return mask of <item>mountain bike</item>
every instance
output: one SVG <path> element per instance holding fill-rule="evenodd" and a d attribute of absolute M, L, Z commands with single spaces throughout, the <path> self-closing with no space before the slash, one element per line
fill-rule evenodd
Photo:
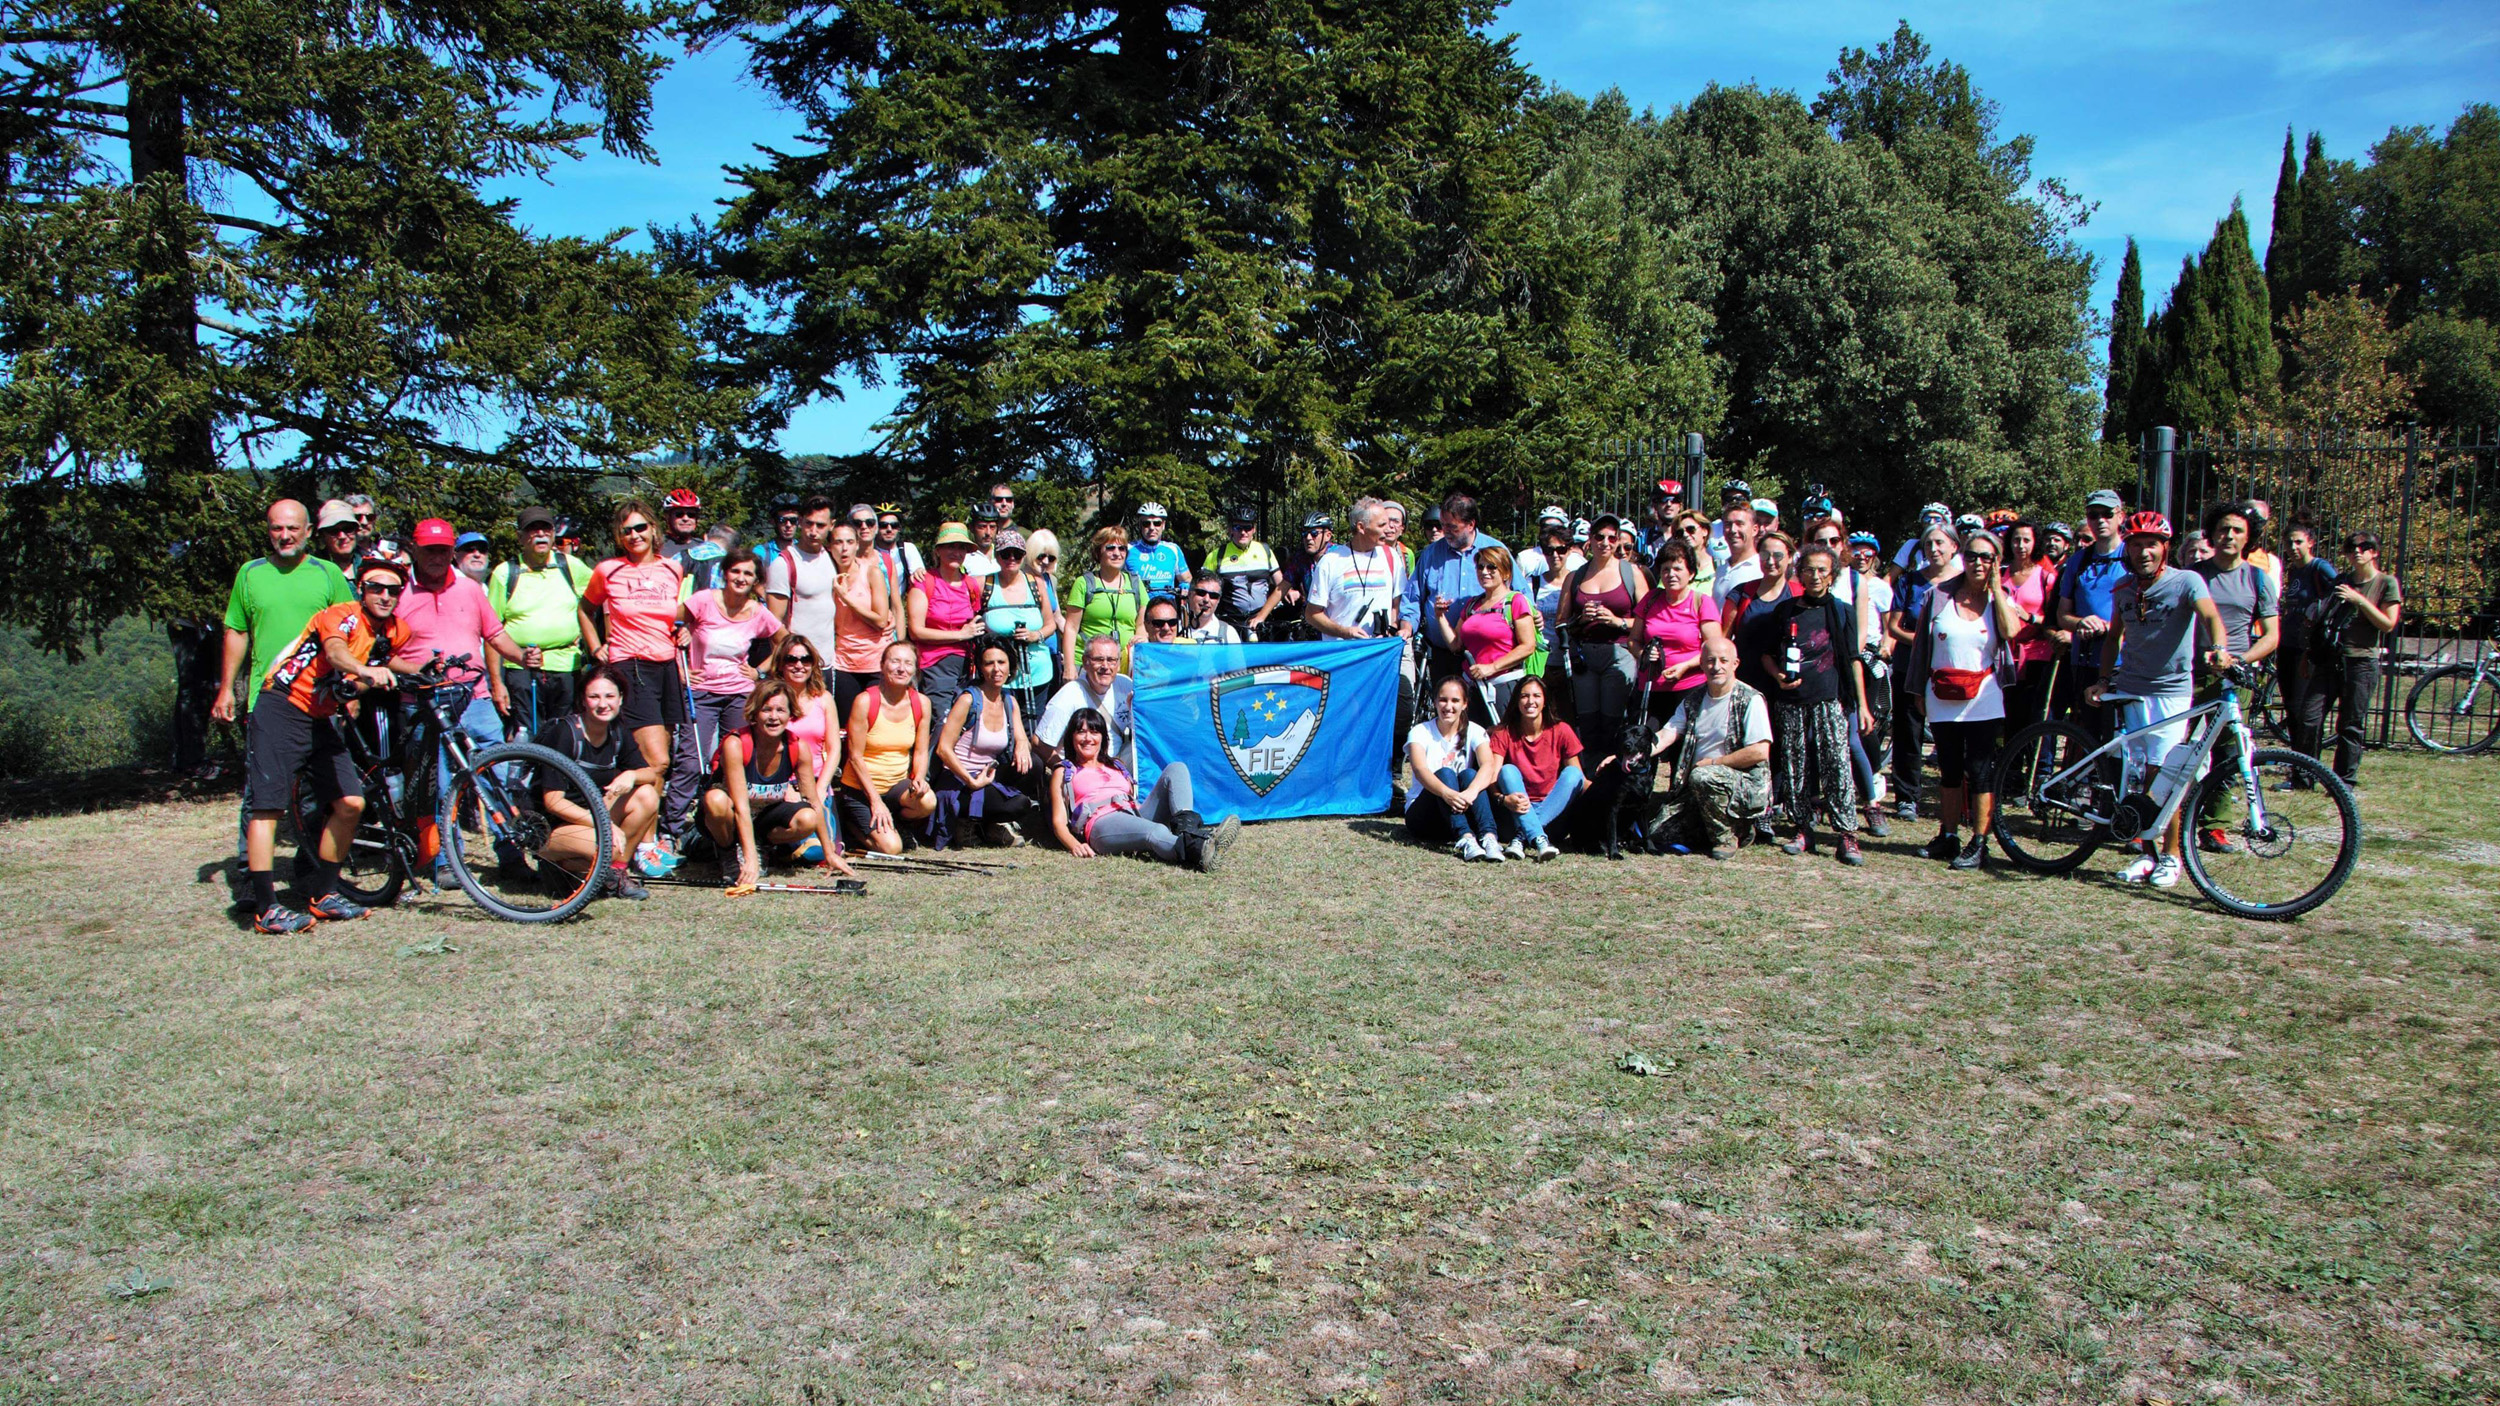
<path fill-rule="evenodd" d="M 2024 868 L 2043 873 L 2070 873 L 2108 842 L 2157 841 L 2183 806 L 2193 806 L 2185 871 L 2207 899 L 2234 915 L 2262 920 L 2288 920 L 2328 902 L 2351 875 L 2359 857 L 2362 833 L 2355 796 L 2322 761 L 2294 750 L 2256 747 L 2235 689 L 2255 686 L 2257 675 L 2236 664 L 2224 676 L 2235 687 L 2177 719 L 2130 730 L 2096 746 L 2084 726 L 2064 720 L 2046 720 L 2019 731 L 2000 762 L 2000 775 L 2021 779 L 2016 804 L 2000 804 L 1991 831 L 2006 854 Z M 2147 776 L 2118 764 L 2128 740 L 2184 720 L 2190 731 Z M 2208 766 L 2217 743 L 2227 736 L 2237 744 L 2238 758 L 2230 765 Z M 2207 850 L 2200 841 L 2206 828 L 2222 829 L 2228 843 L 2224 851 Z M 2208 827 L 2201 817 L 2218 814 L 2223 819 Z"/>
<path fill-rule="evenodd" d="M 576 761 L 534 743 L 508 742 L 482 747 L 455 726 L 485 672 L 466 655 L 455 655 L 400 678 L 395 693 L 414 705 L 388 720 L 396 745 L 379 744 L 384 719 L 338 711 L 325 720 L 346 747 L 362 786 L 366 806 L 340 872 L 339 891 L 365 907 L 396 904 L 410 879 L 428 872 L 433 859 L 424 852 L 421 820 L 434 817 L 442 854 L 460 887 L 478 906 L 505 920 L 533 923 L 558 921 L 577 913 L 596 895 L 594 877 L 605 872 L 613 854 L 613 829 L 598 787 Z M 562 785 L 594 801 L 587 807 L 595 820 L 595 861 L 583 877 L 534 858 L 554 827 L 535 802 L 540 789 Z M 298 837 L 297 868 L 301 877 L 329 812 L 306 774 L 298 774 L 290 812 Z M 371 706 L 388 696 L 335 677 L 323 685 L 335 700 L 365 697 Z M 450 804 L 435 796 L 436 756 L 448 759 L 451 776 Z"/>
<path fill-rule="evenodd" d="M 2431 751 L 2454 755 L 2477 755 L 2491 750 L 2500 740 L 2500 667 L 2494 667 L 2487 652 L 2470 663 L 2448 663 L 2421 676 L 2408 692 L 2403 709 L 2406 727 L 2416 742 Z"/>

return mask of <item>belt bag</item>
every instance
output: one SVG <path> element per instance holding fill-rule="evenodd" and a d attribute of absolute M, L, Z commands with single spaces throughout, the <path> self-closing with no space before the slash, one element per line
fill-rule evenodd
<path fill-rule="evenodd" d="M 1946 701 L 1970 701 L 1978 697 L 1987 681 L 1993 676 L 1993 669 L 1963 669 L 1936 667 L 1930 672 L 1930 685 L 1938 699 Z"/>

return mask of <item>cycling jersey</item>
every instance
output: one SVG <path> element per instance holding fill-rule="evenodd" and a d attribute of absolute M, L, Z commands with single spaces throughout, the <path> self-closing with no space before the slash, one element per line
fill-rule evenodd
<path fill-rule="evenodd" d="M 294 643 L 278 656 L 260 684 L 265 689 L 281 689 L 288 701 L 313 718 L 336 714 L 340 705 L 322 690 L 322 682 L 336 673 L 324 646 L 333 637 L 345 643 L 351 655 L 361 657 L 368 666 L 380 665 L 411 638 L 412 630 L 394 615 L 385 631 L 377 633 L 359 603 L 335 604 L 315 614 Z"/>
<path fill-rule="evenodd" d="M 1130 543 L 1126 560 L 1126 571 L 1139 577 L 1151 599 L 1172 599 L 1185 586 L 1189 578 L 1189 567 L 1184 553 L 1177 543 L 1166 539 L 1150 546 L 1137 542 Z"/>

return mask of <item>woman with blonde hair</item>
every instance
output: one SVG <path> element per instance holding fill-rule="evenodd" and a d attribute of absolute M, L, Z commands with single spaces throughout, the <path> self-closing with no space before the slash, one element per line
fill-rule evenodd
<path fill-rule="evenodd" d="M 1086 641 L 1106 634 L 1115 637 L 1124 656 L 1141 629 L 1147 595 L 1141 579 L 1127 570 L 1129 538 L 1124 528 L 1114 525 L 1100 529 L 1090 538 L 1087 567 L 1067 591 L 1062 631 L 1062 677 L 1075 678 Z"/>

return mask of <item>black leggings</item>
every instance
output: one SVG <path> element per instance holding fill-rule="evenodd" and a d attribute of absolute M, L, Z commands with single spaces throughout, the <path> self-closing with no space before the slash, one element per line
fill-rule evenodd
<path fill-rule="evenodd" d="M 1947 790 L 1969 785 L 1973 794 L 1994 794 L 1995 785 L 1995 759 L 2004 725 L 2003 718 L 1963 722 L 1937 722 L 1929 725 L 1937 747 L 1939 784 Z"/>

